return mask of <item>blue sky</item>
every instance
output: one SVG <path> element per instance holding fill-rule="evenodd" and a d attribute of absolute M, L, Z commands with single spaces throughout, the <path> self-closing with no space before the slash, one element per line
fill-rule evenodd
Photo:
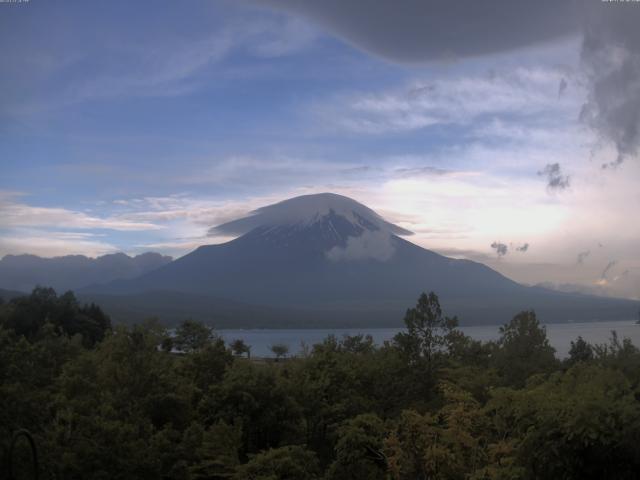
<path fill-rule="evenodd" d="M 584 33 L 572 24 L 524 40 L 510 31 L 479 49 L 477 38 L 459 39 L 434 57 L 438 31 L 413 43 L 431 45 L 422 56 L 417 46 L 409 62 L 402 53 L 406 45 L 383 39 L 355 24 L 333 21 L 344 12 L 307 10 L 284 0 L 265 1 L 107 2 L 32 0 L 26 3 L 0 5 L 0 255 L 30 253 L 48 256 L 77 253 L 93 256 L 114 251 L 133 253 L 152 250 L 179 256 L 202 244 L 227 240 L 207 237 L 207 229 L 260 206 L 299 194 L 327 191 L 348 195 L 416 233 L 412 241 L 445 254 L 482 261 L 520 281 L 576 283 L 608 293 L 637 297 L 640 293 L 639 228 L 632 220 L 639 204 L 636 139 L 619 135 L 615 117 L 593 87 L 600 81 L 585 62 Z M 616 56 L 635 67 L 638 53 L 622 44 Z M 601 168 L 615 160 L 622 151 L 626 160 L 615 168 Z M 492 243 L 508 245 L 508 255 L 498 255 Z M 635 96 L 635 82 L 617 90 Z M 583 113 L 595 105 L 598 109 L 589 123 Z M 524 253 L 515 249 L 526 243 L 531 247 Z M 578 263 L 578 253 L 591 252 Z M 603 271 L 614 260 L 617 267 Z"/>

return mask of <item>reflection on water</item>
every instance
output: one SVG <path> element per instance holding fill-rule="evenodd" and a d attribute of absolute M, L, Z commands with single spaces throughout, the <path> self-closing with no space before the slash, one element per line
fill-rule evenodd
<path fill-rule="evenodd" d="M 251 356 L 264 357 L 269 357 L 273 356 L 269 346 L 276 344 L 284 344 L 288 346 L 292 354 L 298 353 L 304 344 L 309 346 L 320 342 L 329 335 L 333 334 L 340 338 L 344 335 L 369 334 L 377 344 L 390 340 L 401 328 L 375 328 L 371 329 L 284 329 L 224 330 L 218 331 L 227 342 L 239 338 L 252 347 Z M 635 345 L 640 346 L 640 325 L 635 325 L 633 320 L 628 321 L 555 324 L 546 324 L 548 337 L 551 344 L 556 350 L 557 357 L 563 358 L 567 356 L 571 341 L 581 336 L 590 343 L 603 343 L 608 342 L 611 335 L 611 330 L 615 330 L 621 340 L 626 337 L 630 338 Z M 477 340 L 485 341 L 497 339 L 499 335 L 499 326 L 466 326 L 460 328 L 464 333 Z"/>

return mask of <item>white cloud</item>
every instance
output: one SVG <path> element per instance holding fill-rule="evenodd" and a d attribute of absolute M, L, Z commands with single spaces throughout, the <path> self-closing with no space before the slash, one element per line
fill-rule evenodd
<path fill-rule="evenodd" d="M 388 260 L 395 254 L 395 249 L 392 243 L 392 239 L 388 232 L 382 231 L 366 231 L 360 235 L 355 237 L 348 237 L 345 247 L 335 246 L 326 253 L 327 258 L 332 261 L 355 261 L 372 259 L 382 261 Z"/>
<path fill-rule="evenodd" d="M 576 103 L 576 98 L 585 93 L 579 88 L 573 88 L 565 95 L 558 97 L 558 85 L 565 79 L 566 69 L 546 67 L 530 68 L 519 67 L 480 75 L 444 76 L 428 81 L 417 80 L 410 85 L 376 93 L 358 93 L 336 97 L 332 103 L 313 106 L 315 111 L 329 124 L 360 133 L 376 134 L 409 131 L 440 124 L 452 124 L 467 125 L 484 117 L 506 116 L 523 118 L 541 114 L 552 118 L 558 112 L 564 112 Z"/>
<path fill-rule="evenodd" d="M 134 95 L 139 96 L 172 96 L 185 94 L 201 87 L 221 75 L 220 64 L 235 53 L 244 51 L 254 56 L 272 58 L 294 54 L 308 47 L 316 38 L 318 34 L 306 21 L 284 15 L 276 15 L 266 18 L 231 22 L 195 40 L 173 39 L 172 44 L 140 44 L 130 43 L 122 44 L 111 53 L 120 64 L 115 70 L 96 75 L 85 82 L 67 90 L 68 101 L 79 101 L 88 99 Z M 214 75 L 207 75 L 206 70 L 214 65 L 218 68 Z"/>
<path fill-rule="evenodd" d="M 0 201 L 0 224 L 4 228 L 31 227 L 58 227 L 88 229 L 105 229 L 123 231 L 157 230 L 163 227 L 152 223 L 132 221 L 114 216 L 102 217 L 92 216 L 82 212 L 62 208 L 48 207 L 38 207 L 12 201 Z"/>
<path fill-rule="evenodd" d="M 95 257 L 109 253 L 117 252 L 118 248 L 104 241 L 95 239 L 91 234 L 72 232 L 53 232 L 35 229 L 13 231 L 11 234 L 0 236 L 0 257 L 9 254 L 32 254 L 47 257 L 82 254 L 91 257 Z"/>
<path fill-rule="evenodd" d="M 113 34 L 99 35 L 76 24 L 82 16 L 81 7 L 68 17 L 70 24 L 75 26 L 73 39 L 42 44 L 35 48 L 27 43 L 19 49 L 19 53 L 9 52 L 8 73 L 6 80 L 21 85 L 13 97 L 7 97 L 0 110 L 13 117 L 27 118 L 86 101 L 134 97 L 169 97 L 189 94 L 219 81 L 244 75 L 249 70 L 254 76 L 262 70 L 253 63 L 247 62 L 245 57 L 258 59 L 282 57 L 295 54 L 313 45 L 319 34 L 308 22 L 284 13 L 244 11 L 244 15 L 215 16 L 211 18 L 206 29 L 201 24 L 186 34 L 181 27 L 181 22 L 172 21 L 170 17 L 157 17 L 158 24 L 150 27 L 144 35 L 124 24 Z M 45 20 L 36 16 L 34 22 L 45 25 Z M 199 12 L 204 16 L 210 16 L 210 9 Z M 64 79 L 55 89 L 50 86 Z"/>

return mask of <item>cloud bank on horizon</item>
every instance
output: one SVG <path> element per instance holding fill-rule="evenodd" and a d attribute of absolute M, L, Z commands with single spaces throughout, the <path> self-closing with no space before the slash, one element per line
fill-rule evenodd
<path fill-rule="evenodd" d="M 521 282 L 575 284 L 633 298 L 640 297 L 639 222 L 635 222 L 640 178 L 640 2 L 604 2 L 420 1 L 393 2 L 282 0 L 167 2 L 127 2 L 117 0 L 101 5 L 99 17 L 87 2 L 0 4 L 0 53 L 3 65 L 0 92 L 0 253 L 35 253 L 48 256 L 75 253 L 95 255 L 122 250 L 132 254 L 151 249 L 178 256 L 203 243 L 228 240 L 237 232 L 219 231 L 212 240 L 209 229 L 247 216 L 248 212 L 296 195 L 330 191 L 354 198 L 415 235 L 410 240 L 443 253 L 482 261 Z M 605 286 L 602 273 L 614 257 L 617 262 L 608 268 Z M 345 255 L 358 255 L 356 244 Z"/>

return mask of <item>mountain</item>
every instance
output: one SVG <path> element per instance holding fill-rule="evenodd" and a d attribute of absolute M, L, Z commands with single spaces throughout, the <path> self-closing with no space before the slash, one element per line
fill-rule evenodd
<path fill-rule="evenodd" d="M 77 289 L 90 285 L 120 279 L 136 277 L 168 264 L 173 258 L 149 252 L 132 257 L 122 253 L 110 254 L 95 258 L 79 255 L 45 258 L 33 255 L 7 255 L 0 260 L 0 288 L 30 292 L 36 285 L 51 286 L 58 291 L 63 291 Z"/>
<path fill-rule="evenodd" d="M 404 310 L 413 305 L 421 291 L 436 291 L 447 313 L 459 315 L 463 324 L 493 324 L 505 322 L 517 312 L 526 309 L 536 309 L 544 322 L 632 319 L 637 311 L 638 302 L 551 291 L 547 289 L 520 285 L 482 264 L 467 260 L 451 259 L 413 244 L 400 237 L 412 233 L 386 221 L 372 210 L 348 197 L 326 193 L 298 197 L 258 209 L 248 216 L 213 228 L 211 233 L 239 235 L 236 239 L 222 244 L 201 246 L 194 251 L 162 267 L 133 279 L 121 280 L 81 290 L 87 298 L 107 300 L 115 307 L 135 298 L 141 314 L 167 315 L 163 299 L 170 291 L 175 304 L 183 303 L 185 315 L 214 321 L 218 326 L 271 326 L 274 315 L 287 325 L 309 326 L 398 325 L 402 321 Z"/>
<path fill-rule="evenodd" d="M 0 302 L 2 301 L 6 302 L 14 298 L 19 297 L 26 295 L 25 293 L 16 291 L 11 291 L 3 289 L 0 289 Z"/>

